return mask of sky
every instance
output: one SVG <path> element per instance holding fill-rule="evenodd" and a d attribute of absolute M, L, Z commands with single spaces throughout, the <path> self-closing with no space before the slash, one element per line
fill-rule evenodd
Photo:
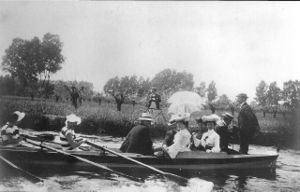
<path fill-rule="evenodd" d="M 215 80 L 218 95 L 227 94 L 231 100 L 240 92 L 247 93 L 251 99 L 255 96 L 255 87 L 264 79 L 268 84 L 274 81 L 281 87 L 284 81 L 300 79 L 300 2 L 235 2 L 205 1 L 195 2 L 163 1 L 159 2 L 117 1 L 45 2 L 29 1 L 31 2 L 0 2 L 0 56 L 2 57 L 14 38 L 18 37 L 29 40 L 36 36 L 42 39 L 43 35 L 47 33 L 58 34 L 63 44 L 63 54 L 66 59 L 62 66 L 62 70 L 53 75 L 52 79 L 87 81 L 92 82 L 96 91 L 102 91 L 107 80 L 115 76 L 136 75 L 151 79 L 159 72 L 167 68 L 174 69 L 179 72 L 186 71 L 193 74 L 195 85 L 199 85 L 202 81 L 208 83 Z M 1 68 L 0 74 L 5 74 Z"/>

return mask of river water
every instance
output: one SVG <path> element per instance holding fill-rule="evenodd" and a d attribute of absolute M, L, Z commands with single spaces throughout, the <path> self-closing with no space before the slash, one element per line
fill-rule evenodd
<path fill-rule="evenodd" d="M 292 150 L 280 150 L 275 170 L 264 170 L 230 171 L 217 172 L 213 171 L 209 172 L 185 172 L 181 175 L 190 178 L 188 186 L 181 186 L 175 182 L 160 178 L 159 176 L 139 170 L 130 170 L 130 174 L 137 176 L 146 177 L 145 183 L 136 183 L 113 174 L 104 174 L 97 170 L 90 172 L 68 172 L 62 171 L 53 173 L 48 171 L 38 175 L 46 181 L 43 183 L 35 183 L 25 178 L 16 170 L 6 167 L 0 167 L 0 192 L 5 191 L 37 191 L 54 192 L 58 191 L 69 192 L 97 192 L 101 191 L 110 192 L 132 192 L 157 191 L 161 192 L 174 191 L 178 192 L 203 191 L 234 191 L 284 191 L 300 191 L 300 151 Z M 104 144 L 109 147 L 118 147 L 120 144 L 120 139 L 116 138 L 108 138 L 106 141 L 98 140 L 99 144 Z M 276 149 L 271 147 L 255 146 L 250 146 L 250 153 L 263 153 L 267 151 L 275 151 Z M 238 145 L 233 147 L 238 149 Z M 155 144 L 158 145 L 157 141 Z"/>

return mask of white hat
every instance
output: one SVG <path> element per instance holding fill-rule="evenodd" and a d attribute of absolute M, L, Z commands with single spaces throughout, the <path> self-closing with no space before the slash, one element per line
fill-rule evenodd
<path fill-rule="evenodd" d="M 14 114 L 16 114 L 18 117 L 17 122 L 22 120 L 25 116 L 25 113 L 23 112 L 15 111 Z"/>
<path fill-rule="evenodd" d="M 210 114 L 212 115 L 206 115 L 202 116 L 202 120 L 203 122 L 214 121 L 216 122 L 220 120 L 221 119 L 218 115 L 214 114 Z"/>
<path fill-rule="evenodd" d="M 189 121 L 190 119 L 190 114 L 188 113 L 184 113 L 186 114 L 176 114 L 172 115 L 170 119 L 168 124 L 169 126 L 172 125 L 177 122 L 184 121 Z"/>
<path fill-rule="evenodd" d="M 66 117 L 66 123 L 69 122 L 77 122 L 77 124 L 78 126 L 81 122 L 81 118 L 75 115 L 76 114 L 71 114 L 67 116 Z"/>
<path fill-rule="evenodd" d="M 152 114 L 146 113 L 142 113 L 138 120 L 151 121 L 153 121 L 153 119 L 151 115 Z"/>

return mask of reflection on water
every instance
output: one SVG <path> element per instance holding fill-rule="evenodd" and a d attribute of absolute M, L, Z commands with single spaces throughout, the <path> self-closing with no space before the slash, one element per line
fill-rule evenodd
<path fill-rule="evenodd" d="M 220 171 L 192 171 L 178 172 L 176 173 L 191 179 L 189 185 L 184 187 L 173 182 L 162 178 L 158 175 L 143 169 L 117 169 L 123 171 L 131 175 L 145 179 L 144 183 L 137 183 L 110 173 L 95 170 L 87 171 L 77 171 L 77 172 L 62 170 L 60 171 L 51 169 L 46 172 L 36 171 L 37 175 L 47 180 L 44 185 L 31 182 L 30 180 L 24 178 L 23 175 L 12 169 L 7 167 L 1 166 L 0 175 L 0 191 L 57 191 L 72 192 L 76 191 L 81 192 L 96 192 L 101 191 L 116 192 L 159 191 L 176 191 L 180 192 L 197 191 L 209 191 L 214 183 L 213 191 L 290 191 L 300 191 L 300 152 L 292 150 L 282 150 L 279 155 L 276 170 L 263 169 Z M 251 146 L 250 150 L 255 151 L 259 153 L 263 153 L 268 150 L 274 151 L 275 149 L 269 147 Z M 120 144 L 114 139 L 110 144 L 107 140 L 105 143 L 106 146 L 111 146 L 116 147 Z M 213 183 L 208 183 L 202 180 L 208 181 Z"/>

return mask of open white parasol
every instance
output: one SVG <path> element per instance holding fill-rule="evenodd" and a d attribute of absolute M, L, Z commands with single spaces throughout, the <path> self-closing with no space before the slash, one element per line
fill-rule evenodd
<path fill-rule="evenodd" d="M 191 91 L 179 91 L 175 93 L 168 99 L 168 103 L 170 103 L 171 104 L 169 108 L 168 109 L 168 113 L 171 114 L 185 114 L 187 113 L 192 114 L 192 113 L 201 111 L 203 108 L 204 103 L 205 105 L 205 100 L 196 93 Z"/>

